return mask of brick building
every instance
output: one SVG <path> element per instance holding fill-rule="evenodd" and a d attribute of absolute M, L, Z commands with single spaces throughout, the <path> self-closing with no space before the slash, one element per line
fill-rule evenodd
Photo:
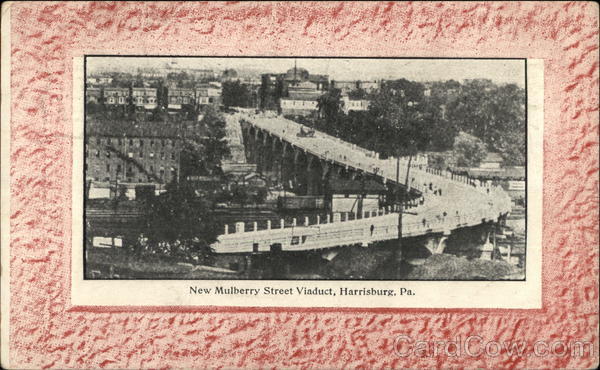
<path fill-rule="evenodd" d="M 117 180 L 121 183 L 143 183 L 164 184 L 178 179 L 180 167 L 180 154 L 182 146 L 181 126 L 162 122 L 158 122 L 102 121 L 92 120 L 86 123 L 85 164 L 86 180 L 96 182 L 112 182 Z"/>

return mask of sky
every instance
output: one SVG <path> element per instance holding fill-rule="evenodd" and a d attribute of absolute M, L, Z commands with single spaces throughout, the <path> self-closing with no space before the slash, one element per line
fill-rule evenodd
<path fill-rule="evenodd" d="M 524 60 L 462 59 L 369 59 L 315 58 L 229 58 L 195 57 L 178 58 L 162 57 L 88 57 L 87 62 L 88 72 L 105 71 L 134 71 L 138 67 L 164 67 L 166 63 L 174 62 L 181 68 L 194 68 L 222 70 L 228 68 L 239 70 L 249 70 L 258 73 L 282 73 L 293 67 L 295 61 L 298 67 L 302 67 L 315 74 L 328 74 L 331 80 L 354 80 L 395 79 L 404 78 L 415 81 L 436 81 L 453 79 L 459 81 L 466 79 L 487 78 L 499 84 L 512 83 L 524 87 L 525 83 Z"/>

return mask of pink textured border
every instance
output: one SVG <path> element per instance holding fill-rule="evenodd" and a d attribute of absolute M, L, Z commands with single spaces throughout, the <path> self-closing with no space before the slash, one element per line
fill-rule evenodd
<path fill-rule="evenodd" d="M 265 366 L 294 367 L 435 367 L 592 367 L 598 363 L 598 54 L 598 5 L 590 2 L 554 3 L 193 3 L 16 3 L 12 4 L 11 138 L 10 367 L 98 368 L 179 367 L 250 367 Z M 69 309 L 69 268 L 71 241 L 71 145 L 72 57 L 90 54 L 273 55 L 505 57 L 545 58 L 545 86 L 543 255 L 544 308 L 540 310 L 451 310 L 375 310 L 288 310 L 176 312 L 162 309 L 86 311 Z M 401 334 L 424 340 L 476 336 L 498 341 L 577 340 L 594 342 L 596 354 L 592 357 L 552 356 L 511 357 L 505 354 L 495 357 L 397 357 L 393 350 L 394 339 Z"/>

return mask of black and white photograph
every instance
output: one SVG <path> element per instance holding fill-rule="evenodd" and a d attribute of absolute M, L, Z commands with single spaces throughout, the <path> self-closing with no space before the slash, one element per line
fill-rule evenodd
<path fill-rule="evenodd" d="M 85 83 L 83 177 L 83 271 L 85 280 L 205 280 L 522 281 L 526 280 L 527 230 L 527 59 L 393 58 L 147 56 L 87 56 L 84 61 Z"/>

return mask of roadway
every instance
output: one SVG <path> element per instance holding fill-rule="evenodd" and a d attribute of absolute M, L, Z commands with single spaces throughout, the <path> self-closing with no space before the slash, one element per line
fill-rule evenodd
<path fill-rule="evenodd" d="M 424 198 L 424 203 L 403 215 L 403 236 L 414 236 L 437 232 L 448 233 L 457 228 L 476 225 L 486 221 L 496 221 L 501 214 L 507 214 L 511 207 L 510 198 L 501 188 L 475 185 L 467 179 L 452 179 L 450 173 L 421 169 L 417 166 L 411 166 L 409 178 L 410 186 L 420 191 Z M 319 249 L 359 243 L 368 244 L 377 241 L 394 239 L 398 237 L 398 214 L 381 209 L 377 214 L 368 218 L 336 223 L 302 226 L 289 229 L 278 229 L 222 235 L 213 247 L 217 253 L 239 253 L 256 251 L 256 243 L 259 251 L 267 251 L 274 242 L 282 244 L 283 250 L 296 250 Z M 268 114 L 236 113 L 236 119 L 242 119 L 256 127 L 282 139 L 294 147 L 309 153 L 323 160 L 358 171 L 368 173 L 381 178 L 385 182 L 396 182 L 397 163 L 396 159 L 381 159 L 374 153 L 319 131 L 312 137 L 298 136 L 302 125 L 279 116 Z M 400 182 L 404 183 L 408 162 L 404 159 L 400 159 Z M 296 235 L 302 242 L 294 245 Z"/>

